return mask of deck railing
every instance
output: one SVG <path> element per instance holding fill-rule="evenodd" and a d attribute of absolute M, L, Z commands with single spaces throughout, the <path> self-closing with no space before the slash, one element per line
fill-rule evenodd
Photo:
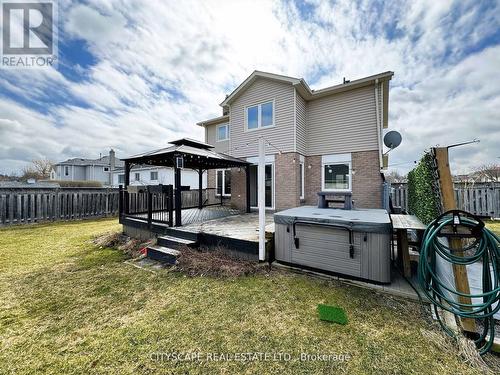
<path fill-rule="evenodd" d="M 0 187 L 0 226 L 62 220 L 73 220 L 111 216 L 117 215 L 119 211 L 119 196 L 118 189 L 108 188 L 30 188 Z"/>
<path fill-rule="evenodd" d="M 147 222 L 150 225 L 156 222 L 172 226 L 173 222 L 175 206 L 175 193 L 172 185 L 155 185 L 151 186 L 129 186 L 126 190 L 121 188 L 119 193 L 120 197 L 120 217 L 127 217 Z M 200 206 L 199 193 L 199 189 L 194 189 L 184 188 L 181 192 L 181 209 L 196 208 Z M 216 194 L 216 188 L 206 188 L 201 191 L 202 196 L 201 205 L 203 207 L 215 205 L 223 205 L 227 198 Z"/>

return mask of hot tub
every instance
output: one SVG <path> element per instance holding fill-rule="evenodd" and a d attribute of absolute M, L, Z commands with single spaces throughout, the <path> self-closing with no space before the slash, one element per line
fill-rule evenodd
<path fill-rule="evenodd" d="M 319 270 L 327 271 L 382 283 L 390 283 L 390 248 L 391 226 L 390 218 L 387 212 L 381 209 L 363 209 L 347 210 L 328 208 L 319 208 L 311 206 L 302 206 L 282 211 L 274 214 L 275 230 L 275 256 L 277 261 L 288 264 L 304 266 Z"/>

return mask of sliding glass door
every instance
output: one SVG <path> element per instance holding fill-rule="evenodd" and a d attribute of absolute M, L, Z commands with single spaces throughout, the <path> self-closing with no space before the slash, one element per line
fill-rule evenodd
<path fill-rule="evenodd" d="M 265 204 L 266 208 L 273 208 L 274 198 L 274 169 L 273 164 L 266 164 L 265 169 Z M 250 165 L 250 202 L 252 207 L 257 207 L 258 203 L 257 202 L 258 193 L 257 195 L 258 187 L 258 169 L 257 165 Z"/>

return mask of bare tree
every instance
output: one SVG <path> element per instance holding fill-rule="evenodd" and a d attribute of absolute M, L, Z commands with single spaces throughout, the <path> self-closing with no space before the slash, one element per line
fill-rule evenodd
<path fill-rule="evenodd" d="M 475 168 L 473 174 L 475 178 L 474 179 L 478 181 L 491 182 L 500 182 L 500 164 L 496 163 L 486 164 Z"/>
<path fill-rule="evenodd" d="M 25 180 L 33 178 L 36 179 L 47 179 L 50 177 L 50 173 L 55 165 L 48 159 L 34 159 L 31 164 L 27 166 L 23 169 L 21 179 Z"/>
<path fill-rule="evenodd" d="M 402 183 L 407 182 L 407 176 L 405 175 L 400 174 L 397 170 L 393 170 L 390 172 L 385 174 L 385 178 L 388 182 L 393 183 Z"/>

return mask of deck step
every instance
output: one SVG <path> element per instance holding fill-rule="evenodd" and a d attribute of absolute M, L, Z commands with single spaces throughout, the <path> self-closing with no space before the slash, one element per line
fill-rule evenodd
<path fill-rule="evenodd" d="M 175 265 L 178 257 L 180 255 L 180 251 L 170 248 L 162 246 L 155 245 L 147 246 L 147 257 L 154 260 L 173 265 Z"/>
<path fill-rule="evenodd" d="M 173 228 L 167 228 L 164 234 L 164 235 L 174 237 L 187 239 L 195 241 L 199 240 L 198 239 L 198 233 L 196 232 L 192 232 L 184 230 L 181 230 Z"/>
<path fill-rule="evenodd" d="M 173 236 L 169 236 L 163 235 L 165 236 L 158 236 L 157 241 L 158 245 L 173 248 L 175 249 L 183 246 L 196 247 L 197 245 L 197 241 L 182 238 Z"/>

